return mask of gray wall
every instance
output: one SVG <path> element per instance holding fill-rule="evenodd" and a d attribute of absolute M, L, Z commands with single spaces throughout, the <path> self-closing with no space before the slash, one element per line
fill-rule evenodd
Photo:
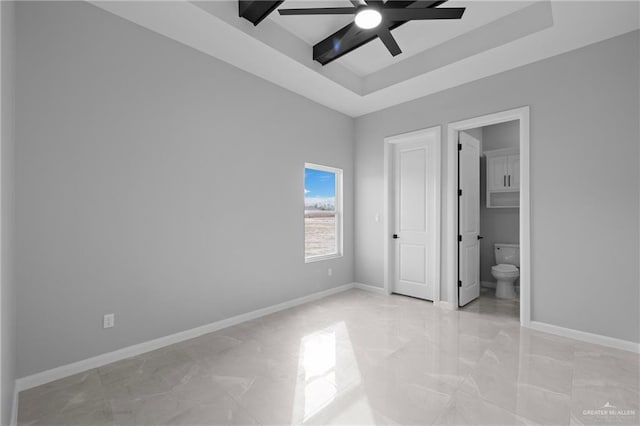
<path fill-rule="evenodd" d="M 356 209 L 355 213 L 356 281 L 376 286 L 383 286 L 383 221 L 375 222 L 375 213 L 382 213 L 383 195 L 383 137 L 527 105 L 531 106 L 531 176 L 532 320 L 637 342 L 640 341 L 639 292 L 639 137 L 639 32 L 635 31 L 603 42 L 361 117 L 356 122 Z M 443 145 L 443 177 L 447 176 L 447 155 Z M 449 219 L 443 205 L 443 229 L 447 229 Z M 448 278 L 443 266 L 443 280 Z M 443 254 L 449 249 L 443 244 Z M 441 291 L 446 297 L 448 288 Z"/>
<path fill-rule="evenodd" d="M 353 120 L 233 67 L 82 2 L 52 3 L 21 2 L 17 7 L 17 176 L 18 373 L 23 376 L 330 288 L 353 281 Z M 344 256 L 338 260 L 304 264 L 303 181 L 305 161 L 344 168 L 345 232 Z M 102 330 L 102 314 L 115 312 L 116 328 Z"/>
<path fill-rule="evenodd" d="M 14 152 L 15 145 L 14 128 L 14 101 L 15 65 L 15 10 L 13 2 L 4 1 L 0 3 L 1 12 L 1 38 L 2 42 L 1 51 L 1 115 L 0 119 L 1 137 L 1 225 L 1 284 L 0 288 L 1 294 L 1 345 L 2 351 L 0 355 L 1 360 L 0 407 L 0 424 L 8 425 L 10 420 L 16 375 L 16 282 L 14 276 Z"/>
<path fill-rule="evenodd" d="M 485 141 L 482 147 L 483 151 L 491 150 L 514 147 L 518 146 L 519 142 L 519 120 L 502 123 L 482 127 L 482 134 Z"/>
<path fill-rule="evenodd" d="M 483 282 L 495 283 L 495 279 L 491 273 L 491 267 L 496 264 L 494 249 L 494 243 L 519 243 L 519 208 L 486 208 L 486 159 L 483 155 L 481 159 L 481 195 L 480 218 L 480 229 L 484 239 L 480 241 L 480 277 Z M 482 143 L 483 151 L 506 148 L 519 147 L 519 121 L 512 121 L 480 128 L 483 136 Z"/>

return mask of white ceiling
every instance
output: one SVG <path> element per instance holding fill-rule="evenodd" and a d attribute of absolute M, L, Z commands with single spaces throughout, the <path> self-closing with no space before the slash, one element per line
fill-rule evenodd
<path fill-rule="evenodd" d="M 640 28 L 640 10 L 638 1 L 553 1 L 547 0 L 525 1 L 449 1 L 444 6 L 466 6 L 467 10 L 461 21 L 442 21 L 410 22 L 392 31 L 404 53 L 394 59 L 377 39 L 323 67 L 312 60 L 312 45 L 349 23 L 352 18 L 348 16 L 281 17 L 275 12 L 256 27 L 238 16 L 237 1 L 190 2 L 181 0 L 132 2 L 106 1 L 90 2 L 101 8 L 229 63 L 326 106 L 352 116 L 359 116 L 572 50 Z M 346 0 L 322 1 L 288 0 L 281 7 L 322 7 L 351 4 Z"/>

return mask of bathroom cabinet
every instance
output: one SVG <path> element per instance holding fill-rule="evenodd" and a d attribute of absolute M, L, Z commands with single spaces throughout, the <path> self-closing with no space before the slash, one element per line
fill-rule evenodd
<path fill-rule="evenodd" d="M 486 158 L 486 181 L 487 192 L 486 196 L 487 208 L 510 208 L 519 207 L 520 159 L 518 148 L 510 148 L 483 152 Z"/>

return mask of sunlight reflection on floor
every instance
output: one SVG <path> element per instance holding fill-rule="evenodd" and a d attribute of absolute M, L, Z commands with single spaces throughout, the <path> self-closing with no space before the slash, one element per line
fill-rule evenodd
<path fill-rule="evenodd" d="M 304 423 L 311 421 L 322 411 L 326 411 L 332 418 L 339 417 L 354 408 L 349 406 L 336 408 L 334 414 L 331 405 L 335 402 L 339 392 L 343 394 L 352 391 L 360 385 L 362 380 L 345 322 L 339 322 L 328 327 L 303 337 L 301 341 L 298 371 L 301 378 L 296 389 L 294 411 L 303 408 L 303 413 L 294 412 L 293 418 L 302 418 Z M 363 421 L 363 413 L 368 413 L 368 418 L 373 420 L 373 414 L 366 397 L 361 397 L 356 400 L 359 418 Z M 345 372 L 341 369 L 348 369 L 348 374 L 340 374 Z"/>

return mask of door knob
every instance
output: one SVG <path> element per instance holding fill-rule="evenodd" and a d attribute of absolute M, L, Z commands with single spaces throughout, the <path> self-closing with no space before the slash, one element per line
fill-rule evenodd
<path fill-rule="evenodd" d="M 479 240 L 483 239 L 485 237 L 478 235 L 477 238 Z"/>
<path fill-rule="evenodd" d="M 392 238 L 394 239 L 398 239 L 399 238 L 397 234 L 393 234 Z"/>

